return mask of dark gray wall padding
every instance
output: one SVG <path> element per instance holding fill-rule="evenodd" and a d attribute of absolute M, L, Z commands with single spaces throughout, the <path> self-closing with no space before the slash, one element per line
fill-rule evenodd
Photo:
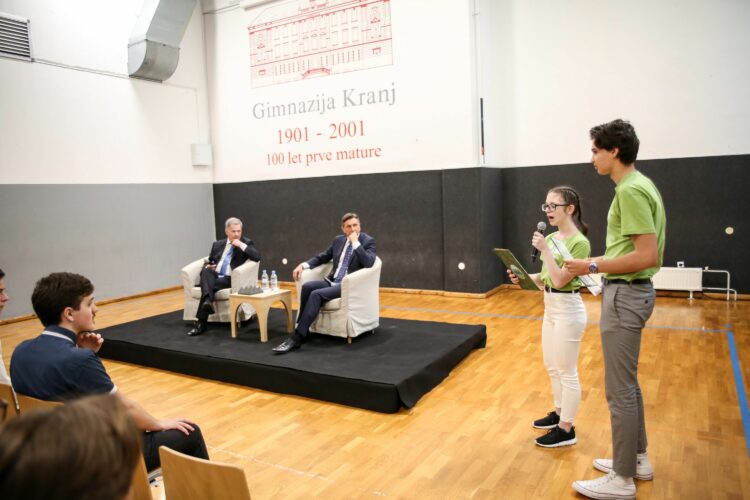
<path fill-rule="evenodd" d="M 381 286 L 485 293 L 504 281 L 504 269 L 490 249 L 499 245 L 511 249 L 532 272 L 538 271 L 540 264 L 530 262 L 530 239 L 537 222 L 546 218 L 539 208 L 549 188 L 561 184 L 573 185 L 583 194 L 583 218 L 589 223 L 593 252 L 599 256 L 604 249 L 607 212 L 614 193 L 614 185 L 608 177 L 599 177 L 590 164 L 511 168 L 482 168 L 355 175 L 214 185 L 214 193 L 217 231 L 229 215 L 240 215 L 264 255 L 264 267 L 278 270 L 282 280 L 290 280 L 292 267 L 326 247 L 339 229 L 339 217 L 348 210 L 360 213 L 364 230 L 376 237 L 383 262 Z M 638 161 L 636 166 L 655 181 L 663 196 L 668 216 L 665 266 L 675 266 L 678 260 L 688 266 L 730 270 L 733 289 L 750 294 L 750 270 L 740 259 L 750 246 L 750 228 L 744 213 L 748 209 L 747 188 L 750 184 L 750 155 Z M 726 279 L 716 275 L 705 275 L 704 286 L 722 286 Z M 459 261 L 467 265 L 463 272 L 457 268 Z M 725 233 L 727 226 L 734 229 L 732 236 Z M 281 264 L 282 258 L 288 258 L 288 265 Z"/>
<path fill-rule="evenodd" d="M 500 282 L 500 269 L 490 249 L 500 243 L 501 216 L 500 211 L 500 169 L 469 168 L 453 170 L 388 173 L 225 184 L 214 185 L 217 232 L 221 229 L 226 218 L 235 214 L 243 220 L 248 235 L 256 241 L 263 255 L 263 267 L 278 272 L 281 280 L 291 280 L 291 271 L 300 262 L 325 249 L 340 230 L 340 216 L 349 211 L 359 213 L 364 231 L 376 237 L 379 254 L 384 262 L 380 285 L 389 287 L 476 292 L 489 290 Z M 463 272 L 458 269 L 458 262 L 466 264 Z M 288 258 L 288 264 L 282 264 L 282 258 Z"/>
<path fill-rule="evenodd" d="M 750 223 L 745 215 L 750 207 L 747 190 L 750 185 L 750 155 L 738 155 L 694 158 L 642 160 L 636 162 L 637 168 L 654 181 L 662 194 L 667 214 L 666 243 L 663 265 L 675 268 L 677 261 L 685 261 L 685 266 L 729 270 L 731 274 L 731 285 L 741 293 L 750 293 L 750 267 L 743 264 L 750 242 Z M 614 183 L 607 177 L 600 177 L 591 164 L 578 164 L 507 169 L 503 170 L 504 227 L 503 238 L 507 246 L 522 253 L 521 262 L 533 271 L 538 270 L 539 264 L 531 265 L 528 253 L 532 233 L 537 221 L 545 219 L 539 207 L 546 195 L 548 188 L 563 183 L 572 185 L 579 190 L 583 198 L 583 216 L 590 226 L 589 235 L 594 255 L 601 255 L 605 248 L 607 213 L 614 194 Z M 704 286 L 726 286 L 726 275 L 704 274 Z M 733 235 L 725 234 L 726 227 L 733 227 Z"/>

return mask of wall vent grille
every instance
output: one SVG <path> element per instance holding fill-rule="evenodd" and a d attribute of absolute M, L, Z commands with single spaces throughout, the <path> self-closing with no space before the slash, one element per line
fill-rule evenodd
<path fill-rule="evenodd" d="M 32 57 L 30 34 L 30 23 L 29 19 L 18 17 L 3 13 L 0 13 L 0 56 L 15 58 L 31 61 Z"/>

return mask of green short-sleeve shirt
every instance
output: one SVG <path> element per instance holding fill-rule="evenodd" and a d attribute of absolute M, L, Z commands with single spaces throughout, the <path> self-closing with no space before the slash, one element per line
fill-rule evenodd
<path fill-rule="evenodd" d="M 589 257 L 591 249 L 589 240 L 580 232 L 578 232 L 566 239 L 557 239 L 557 241 L 561 241 L 575 259 L 585 259 Z M 561 267 L 564 259 L 551 240 L 558 236 L 560 232 L 554 232 L 544 238 L 552 251 L 557 266 Z M 543 262 L 542 268 L 540 274 L 540 280 L 550 287 L 554 288 L 547 265 L 547 262 Z M 559 290 L 569 291 L 579 289 L 582 285 L 580 278 L 576 277 Z"/>
<path fill-rule="evenodd" d="M 610 279 L 623 279 L 629 281 L 637 279 L 652 277 L 660 268 L 663 262 L 666 219 L 664 205 L 659 191 L 650 179 L 638 171 L 634 171 L 623 178 L 615 188 L 615 195 L 608 214 L 605 259 L 611 259 L 625 255 L 635 250 L 631 235 L 655 234 L 657 238 L 659 264 L 655 267 L 644 269 L 636 272 L 619 274 L 609 273 L 605 276 Z"/>

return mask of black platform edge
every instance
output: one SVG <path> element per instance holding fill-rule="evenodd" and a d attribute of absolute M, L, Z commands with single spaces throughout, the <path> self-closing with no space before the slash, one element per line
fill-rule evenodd
<path fill-rule="evenodd" d="M 106 341 L 99 353 L 101 357 L 201 378 L 236 384 L 283 394 L 299 396 L 385 413 L 397 413 L 402 407 L 411 408 L 426 394 L 443 381 L 450 374 L 451 370 L 475 348 L 483 348 L 486 344 L 486 326 L 476 325 L 479 331 L 408 379 L 396 385 L 379 383 L 364 380 L 341 377 L 281 367 L 216 358 L 111 339 Z"/>

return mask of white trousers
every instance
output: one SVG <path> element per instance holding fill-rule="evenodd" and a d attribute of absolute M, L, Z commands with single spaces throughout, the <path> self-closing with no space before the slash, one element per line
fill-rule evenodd
<path fill-rule="evenodd" d="M 561 421 L 569 423 L 573 422 L 580 403 L 581 391 L 577 369 L 577 364 L 581 340 L 586 326 L 587 318 L 586 310 L 582 299 L 579 293 L 558 293 L 544 292 L 545 310 L 542 329 L 542 344 L 544 363 L 550 378 L 554 400 L 555 408 L 561 408 Z"/>

